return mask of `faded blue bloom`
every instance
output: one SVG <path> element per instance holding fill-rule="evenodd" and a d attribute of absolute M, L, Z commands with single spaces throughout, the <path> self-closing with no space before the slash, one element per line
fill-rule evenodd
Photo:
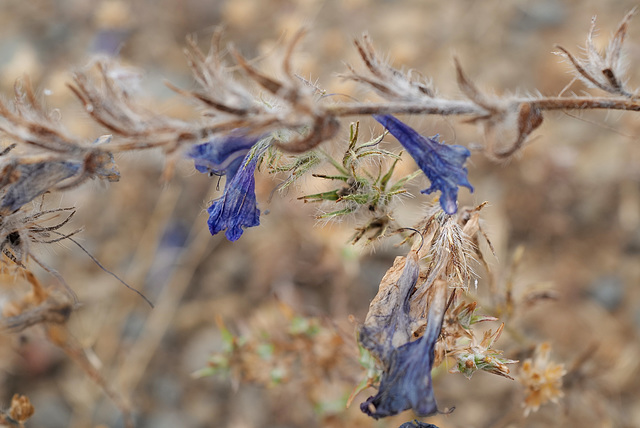
<path fill-rule="evenodd" d="M 433 364 L 435 344 L 439 335 L 442 323 L 442 312 L 429 310 L 427 327 L 423 337 L 410 343 L 411 333 L 409 311 L 409 299 L 419 278 L 419 269 L 416 256 L 412 255 L 406 258 L 405 266 L 399 279 L 387 298 L 391 312 L 387 314 L 379 313 L 371 324 L 363 326 L 360 331 L 360 340 L 363 346 L 379 358 L 383 366 L 380 386 L 377 395 L 369 397 L 360 407 L 363 412 L 376 419 L 396 414 L 412 408 L 418 416 L 429 416 L 438 411 L 432 387 L 431 371 Z M 393 297 L 391 293 L 399 293 Z"/>
<path fill-rule="evenodd" d="M 419 416 L 430 416 L 438 411 L 432 385 L 431 373 L 434 355 L 434 348 L 437 337 L 429 337 L 425 335 L 416 341 L 407 343 L 392 351 L 388 365 L 383 372 L 378 394 L 367 399 L 360 407 L 363 412 L 376 419 L 383 417 L 394 415 L 405 410 L 412 409 Z"/>
<path fill-rule="evenodd" d="M 227 178 L 223 195 L 218 199 L 214 200 L 207 210 L 209 215 L 208 226 L 212 236 L 226 229 L 225 235 L 231 242 L 239 239 L 243 232 L 243 228 L 251 227 L 259 225 L 260 210 L 257 208 L 254 173 L 260 158 L 270 143 L 266 140 L 262 143 L 258 143 L 261 137 L 249 137 L 237 131 L 229 136 L 206 143 L 194 146 L 188 155 L 194 159 L 196 169 L 201 172 L 218 175 L 226 174 Z"/>
<path fill-rule="evenodd" d="M 421 192 L 428 194 L 438 190 L 442 192 L 440 199 L 440 204 L 444 212 L 451 215 L 457 213 L 457 200 L 458 186 L 465 186 L 473 193 L 473 188 L 469 182 L 467 176 L 468 170 L 463 166 L 470 154 L 468 149 L 459 145 L 446 145 L 437 141 L 438 135 L 431 138 L 426 138 L 407 125 L 390 115 L 374 115 L 373 117 L 386 128 L 398 140 L 414 159 L 431 182 L 431 186 Z"/>
<path fill-rule="evenodd" d="M 382 362 L 390 361 L 392 353 L 395 352 L 395 348 L 411 340 L 411 324 L 409 299 L 419 278 L 420 272 L 416 253 L 411 253 L 405 259 L 401 274 L 397 281 L 392 285 L 384 299 L 372 309 L 360 330 L 359 337 L 360 343 Z M 394 263 L 394 267 L 398 265 L 398 258 Z"/>

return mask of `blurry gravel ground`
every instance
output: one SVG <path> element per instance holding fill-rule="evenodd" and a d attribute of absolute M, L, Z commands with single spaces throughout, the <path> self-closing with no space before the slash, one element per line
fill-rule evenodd
<path fill-rule="evenodd" d="M 73 225 L 86 227 L 80 240 L 101 262 L 158 303 L 154 311 L 93 264 L 78 248 L 68 245 L 42 249 L 43 257 L 62 274 L 83 302 L 68 326 L 114 385 L 131 395 L 139 427 L 398 427 L 410 414 L 375 422 L 359 412 L 357 405 L 337 414 L 312 408 L 294 387 L 235 386 L 226 378 L 191 379 L 190 374 L 205 365 L 209 355 L 222 346 L 214 318 L 219 315 L 235 332 L 247 331 L 278 298 L 302 314 L 330 319 L 349 336 L 354 330 L 349 314 L 362 321 L 380 279 L 400 251 L 385 243 L 373 251 L 347 245 L 351 224 L 323 225 L 314 221 L 314 207 L 299 204 L 295 190 L 266 202 L 276 182 L 264 174 L 258 180 L 260 207 L 269 211 L 259 228 L 248 231 L 236 244 L 207 234 L 204 207 L 215 194 L 216 183 L 184 163 L 170 184 L 160 184 L 163 162 L 160 155 L 132 153 L 118 158 L 122 180 L 107 187 L 92 183 L 49 200 L 55 205 L 76 204 L 79 209 Z M 498 92 L 558 94 L 570 79 L 566 65 L 551 53 L 556 42 L 575 52 L 584 42 L 592 15 L 598 15 L 599 42 L 604 42 L 634 1 L 470 0 L 430 1 L 305 0 L 168 1 L 4 0 L 0 5 L 0 88 L 10 98 L 14 80 L 27 73 L 70 130 L 92 139 L 104 132 L 91 123 L 65 86 L 74 67 L 83 66 L 95 52 L 117 49 L 124 62 L 145 72 L 141 98 L 158 112 L 185 118 L 195 113 L 164 86 L 164 79 L 184 88 L 193 87 L 182 53 L 185 35 L 196 34 L 204 47 L 216 25 L 225 25 L 225 37 L 248 57 L 268 54 L 281 44 L 281 37 L 303 26 L 310 30 L 295 58 L 296 68 L 332 93 L 348 94 L 363 99 L 368 96 L 335 75 L 345 70 L 343 62 L 360 65 L 350 40 L 367 30 L 380 52 L 388 52 L 394 64 L 431 76 L 441 93 L 458 96 L 451 59 L 454 53 L 479 87 Z M 530 306 L 520 305 L 509 325 L 525 334 L 520 343 L 506 331 L 498 345 L 511 358 L 523 358 L 514 351 L 546 340 L 552 344 L 553 359 L 570 369 L 590 349 L 595 349 L 565 381 L 565 396 L 558 405 L 547 405 L 524 421 L 521 416 L 522 390 L 516 382 L 482 373 L 469 380 L 441 369 L 433 380 L 440 407 L 457 407 L 454 413 L 428 419 L 442 427 L 640 427 L 640 151 L 638 114 L 588 112 L 575 117 L 560 113 L 549 116 L 518 159 L 500 166 L 475 153 L 468 168 L 476 193 L 461 192 L 462 205 L 490 201 L 483 215 L 498 257 L 488 260 L 503 288 L 515 248 L 523 246 L 526 253 L 514 277 L 514 295 L 518 301 L 533 291 L 555 289 L 559 299 Z M 0 403 L 8 404 L 13 393 L 27 394 L 37 410 L 27 427 L 120 427 L 119 412 L 83 372 L 33 331 L 0 342 Z M 446 141 L 469 145 L 482 140 L 477 128 L 448 119 L 411 117 L 408 122 L 428 134 L 440 133 Z M 640 19 L 631 22 L 627 50 L 632 85 L 640 80 Z M 408 225 L 418 221 L 426 199 L 421 196 L 399 208 L 396 216 Z M 322 400 L 334 403 L 360 379 L 355 364 L 352 374 Z M 490 302 L 485 280 L 479 280 L 479 303 Z M 16 285 L 6 281 L 0 291 L 11 297 Z M 267 58 L 259 64 L 267 68 L 278 65 Z M 374 126 L 365 120 L 364 133 Z"/>

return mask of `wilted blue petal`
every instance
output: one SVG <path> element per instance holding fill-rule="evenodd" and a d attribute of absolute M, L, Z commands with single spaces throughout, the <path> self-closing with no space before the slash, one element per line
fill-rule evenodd
<path fill-rule="evenodd" d="M 233 161 L 227 168 L 227 179 L 222 197 L 213 201 L 207 211 L 209 215 L 208 224 L 210 232 L 214 235 L 224 230 L 227 238 L 231 241 L 237 241 L 243 233 L 243 228 L 256 226 L 260 224 L 259 219 L 260 211 L 257 207 L 255 191 L 255 179 L 254 174 L 258 161 L 268 146 L 268 141 L 263 144 L 258 145 L 244 157 Z"/>
<path fill-rule="evenodd" d="M 413 420 L 415 421 L 406 422 L 402 424 L 399 428 L 438 428 L 436 425 L 423 422 L 417 420 Z"/>
<path fill-rule="evenodd" d="M 211 141 L 193 146 L 187 154 L 188 157 L 194 159 L 195 167 L 199 172 L 220 175 L 234 175 L 242 160 L 256 143 L 263 137 L 255 135 L 248 135 L 244 132 L 240 130 L 236 130 L 228 135 L 215 138 Z"/>
<path fill-rule="evenodd" d="M 392 354 L 397 347 L 411 340 L 411 326 L 409 299 L 419 278 L 420 271 L 416 253 L 410 253 L 404 260 L 404 266 L 401 274 L 397 281 L 388 285 L 389 287 L 383 298 L 375 300 L 370 307 L 370 311 L 359 333 L 359 339 L 363 347 L 370 351 L 374 356 L 383 362 L 389 361 Z M 402 259 L 395 259 L 393 267 L 397 266 Z"/>
<path fill-rule="evenodd" d="M 361 404 L 361 411 L 376 419 L 383 417 L 394 415 L 405 410 L 412 409 L 419 416 L 430 416 L 438 411 L 432 385 L 431 373 L 434 356 L 434 348 L 440 331 L 441 323 L 435 328 L 427 329 L 424 336 L 413 342 L 406 343 L 393 351 L 387 366 L 383 372 L 378 394 L 369 398 Z"/>
<path fill-rule="evenodd" d="M 427 416 L 437 412 L 437 408 L 431 382 L 432 357 L 429 352 L 428 343 L 424 337 L 416 341 L 408 343 L 398 348 L 392 353 L 389 368 L 383 373 L 378 394 L 369 398 L 361 404 L 361 411 L 376 419 L 393 415 L 412 408 L 419 416 Z"/>
<path fill-rule="evenodd" d="M 383 366 L 378 394 L 369 398 L 359 406 L 363 412 L 376 419 L 396 414 L 412 408 L 418 416 L 429 416 L 438 411 L 432 387 L 431 373 L 434 357 L 434 347 L 440 333 L 444 311 L 429 309 L 427 326 L 424 335 L 416 341 L 411 342 L 409 299 L 419 278 L 419 268 L 416 254 L 411 254 L 405 258 L 405 266 L 397 282 L 391 286 L 381 301 L 387 312 L 377 311 L 372 318 L 368 315 L 364 325 L 360 330 L 360 338 L 361 344 L 379 358 Z"/>
<path fill-rule="evenodd" d="M 395 136 L 430 180 L 431 186 L 421 192 L 428 194 L 438 190 L 442 192 L 440 199 L 440 205 L 447 214 L 453 214 L 457 212 L 457 200 L 458 186 L 465 186 L 473 193 L 473 188 L 469 182 L 467 176 L 468 172 L 464 165 L 470 154 L 469 150 L 463 146 L 457 145 L 446 145 L 437 141 L 438 136 L 431 138 L 426 138 L 407 125 L 390 115 L 374 115 L 373 117 Z"/>

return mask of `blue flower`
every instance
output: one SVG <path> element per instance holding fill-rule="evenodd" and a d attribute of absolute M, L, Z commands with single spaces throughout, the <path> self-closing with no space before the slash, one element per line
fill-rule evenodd
<path fill-rule="evenodd" d="M 243 233 L 243 228 L 259 226 L 260 211 L 257 207 L 255 191 L 255 179 L 254 174 L 259 160 L 270 143 L 266 139 L 263 144 L 257 142 L 263 137 L 249 137 L 237 131 L 230 136 L 202 144 L 193 147 L 187 155 L 195 160 L 195 166 L 198 171 L 215 175 L 227 175 L 223 196 L 213 201 L 207 211 L 209 215 L 208 226 L 212 236 L 226 229 L 225 236 L 231 241 L 237 241 Z"/>
<path fill-rule="evenodd" d="M 373 117 L 386 128 L 403 146 L 414 159 L 431 182 L 431 186 L 421 192 L 428 194 L 438 190 L 442 192 L 440 199 L 440 204 L 444 212 L 451 215 L 457 213 L 457 200 L 458 186 L 465 186 L 473 193 L 473 188 L 469 182 L 467 176 L 468 172 L 464 165 L 470 154 L 469 150 L 463 146 L 457 145 L 446 145 L 437 141 L 438 135 L 431 138 L 426 138 L 407 125 L 390 115 L 374 115 Z"/>

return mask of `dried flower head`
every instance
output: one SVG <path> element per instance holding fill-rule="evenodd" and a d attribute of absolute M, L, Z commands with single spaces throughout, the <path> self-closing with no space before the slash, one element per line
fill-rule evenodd
<path fill-rule="evenodd" d="M 523 384 L 526 389 L 526 396 L 523 403 L 525 416 L 528 416 L 532 412 L 536 412 L 540 406 L 548 402 L 556 403 L 564 394 L 562 390 L 562 378 L 567 372 L 563 364 L 558 364 L 550 361 L 550 355 L 551 347 L 549 343 L 545 342 L 537 346 L 533 357 L 523 362 L 518 380 Z"/>
<path fill-rule="evenodd" d="M 625 88 L 624 74 L 625 70 L 624 57 L 621 53 L 629 22 L 636 12 L 635 8 L 625 15 L 616 32 L 603 53 L 599 52 L 593 40 L 595 29 L 595 16 L 592 20 L 586 43 L 586 58 L 582 59 L 577 58 L 563 47 L 557 46 L 560 51 L 559 55 L 563 56 L 569 60 L 573 66 L 575 76 L 591 87 L 598 88 L 612 94 L 633 98 L 634 94 Z"/>
<path fill-rule="evenodd" d="M 35 410 L 28 397 L 18 394 L 14 394 L 11 401 L 11 406 L 9 410 L 5 412 L 0 410 L 0 423 L 2 426 L 21 427 L 25 427 L 24 423 L 34 414 Z"/>
<path fill-rule="evenodd" d="M 456 366 L 450 371 L 453 373 L 461 373 L 466 377 L 470 379 L 476 371 L 481 370 L 508 378 L 513 379 L 509 375 L 510 371 L 506 364 L 512 364 L 517 362 L 517 360 L 512 360 L 502 357 L 502 351 L 494 349 L 493 345 L 500 336 L 505 325 L 503 323 L 494 333 L 490 330 L 484 332 L 482 341 L 478 344 L 474 336 L 471 337 L 470 343 L 463 347 L 457 347 L 449 353 L 455 356 L 457 360 Z"/>
<path fill-rule="evenodd" d="M 31 243 L 48 244 L 63 241 L 82 231 L 81 228 L 68 233 L 63 233 L 58 231 L 70 221 L 75 213 L 74 207 L 49 210 L 38 210 L 28 214 L 24 208 L 9 215 L 0 216 L 0 252 L 16 264 L 23 267 L 29 257 L 40 264 L 39 260 L 31 250 Z M 49 224 L 61 215 L 65 217 L 56 224 Z"/>
<path fill-rule="evenodd" d="M 422 298 L 429 287 L 436 279 L 443 279 L 449 286 L 466 288 L 471 280 L 476 277 L 471 265 L 476 251 L 468 233 L 473 231 L 469 228 L 460 226 L 460 222 L 466 221 L 461 215 L 451 216 L 438 209 L 433 209 L 427 218 L 423 229 L 425 236 L 429 236 L 430 242 L 428 249 L 429 266 L 427 272 L 428 280 L 419 287 L 412 300 L 415 301 Z"/>
<path fill-rule="evenodd" d="M 452 305 L 445 315 L 442 330 L 440 335 L 441 339 L 436 348 L 436 365 L 444 360 L 447 355 L 450 355 L 463 341 L 465 346 L 474 336 L 472 329 L 472 325 L 486 321 L 495 321 L 498 319 L 490 316 L 480 315 L 476 314 L 477 302 L 467 303 L 462 302 L 455 309 Z"/>

